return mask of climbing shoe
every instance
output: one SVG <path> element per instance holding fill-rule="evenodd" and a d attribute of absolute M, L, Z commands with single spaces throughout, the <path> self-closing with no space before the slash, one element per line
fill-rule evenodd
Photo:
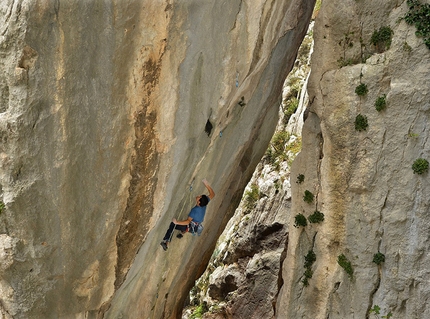
<path fill-rule="evenodd" d="M 168 242 L 162 241 L 160 244 L 164 250 L 165 251 L 167 251 L 168 248 L 167 243 Z"/>

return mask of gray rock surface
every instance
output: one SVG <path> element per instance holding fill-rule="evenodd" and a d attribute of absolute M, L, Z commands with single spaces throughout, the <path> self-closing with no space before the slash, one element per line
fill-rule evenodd
<path fill-rule="evenodd" d="M 407 25 L 401 18 L 408 11 L 406 1 L 323 1 L 321 10 L 315 24 L 315 49 L 312 59 L 312 70 L 308 86 L 310 102 L 309 115 L 304 123 L 302 151 L 292 165 L 292 175 L 305 174 L 304 184 L 292 184 L 292 210 L 289 233 L 289 244 L 282 275 L 284 283 L 278 298 L 277 318 L 306 318 L 321 319 L 368 318 L 370 310 L 376 305 L 380 307 L 381 315 L 393 314 L 393 318 L 429 318 L 428 298 L 430 292 L 428 282 L 430 265 L 429 245 L 430 181 L 428 174 L 416 175 L 411 168 L 416 159 L 422 157 L 430 161 L 429 126 L 429 106 L 430 50 L 425 46 L 422 39 L 415 36 L 415 27 Z M 389 25 L 393 32 L 391 47 L 380 54 L 370 42 L 373 32 Z M 291 227 L 293 218 L 300 213 L 308 216 L 316 210 L 323 212 L 326 219 L 321 223 L 295 229 Z M 310 249 L 315 252 L 316 260 L 311 268 L 313 275 L 307 287 L 303 286 L 305 256 Z M 368 129 L 360 132 L 355 130 L 354 123 L 358 113 L 368 117 Z M 338 263 L 338 257 L 343 253 L 352 265 L 352 279 Z M 379 113 L 375 108 L 375 99 L 386 94 L 387 108 Z M 368 86 L 368 94 L 361 97 L 354 93 L 360 82 Z M 305 189 L 317 196 L 311 205 L 302 200 Z M 385 261 L 378 266 L 371 261 L 378 251 L 385 255 Z M 351 60 L 346 65 L 341 59 Z"/>
<path fill-rule="evenodd" d="M 203 272 L 218 237 L 237 206 L 241 195 L 268 143 L 275 128 L 282 83 L 291 68 L 311 15 L 314 1 L 261 1 L 257 3 L 244 1 L 63 1 L 8 0 L 0 2 L 0 64 L 3 71 L 0 77 L 0 166 L 0 196 L 5 206 L 0 216 L 0 232 L 5 235 L 5 264 L 2 269 L 0 314 L 6 318 L 174 318 L 179 316 L 185 296 L 196 278 Z M 218 194 L 209 207 L 204 236 L 173 242 L 166 254 L 158 244 L 172 218 L 185 217 L 194 197 L 205 190 L 200 182 L 206 176 Z M 213 129 L 206 136 L 205 127 L 209 120 Z"/>

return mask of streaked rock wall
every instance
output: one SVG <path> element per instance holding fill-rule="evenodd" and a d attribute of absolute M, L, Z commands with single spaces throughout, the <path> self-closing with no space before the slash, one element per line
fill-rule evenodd
<path fill-rule="evenodd" d="M 325 214 L 325 221 L 296 229 L 290 226 L 288 250 L 283 269 L 284 284 L 279 297 L 277 318 L 367 318 L 375 305 L 380 307 L 381 316 L 391 312 L 394 318 L 426 318 L 430 316 L 429 309 L 426 305 L 430 293 L 428 282 L 430 265 L 429 246 L 430 181 L 427 174 L 413 174 L 412 165 L 417 158 L 430 159 L 429 103 L 430 51 L 415 34 L 415 27 L 407 25 L 403 19 L 408 10 L 406 1 L 366 1 L 324 1 L 315 25 L 315 49 L 312 59 L 312 70 L 309 82 L 310 107 L 303 131 L 303 147 L 292 168 L 292 179 L 299 174 L 305 174 L 305 181 L 301 184 L 292 183 L 292 213 L 290 225 L 294 223 L 295 215 L 301 213 L 308 216 L 317 210 Z M 391 48 L 380 53 L 371 43 L 372 33 L 387 25 L 393 30 Z M 314 251 L 316 260 L 311 269 L 313 274 L 307 287 L 303 285 L 305 256 L 310 249 Z M 342 253 L 352 263 L 352 279 L 337 262 Z M 355 130 L 355 120 L 358 113 L 366 116 L 369 124 L 365 131 Z M 375 100 L 386 95 L 387 108 L 379 113 L 375 108 Z M 368 94 L 360 97 L 354 91 L 360 83 L 367 84 Z M 385 261 L 378 266 L 371 260 L 378 251 L 385 255 Z M 302 200 L 306 189 L 316 196 L 311 205 Z"/>
<path fill-rule="evenodd" d="M 179 316 L 186 295 L 194 280 L 203 272 L 218 237 L 239 202 L 243 189 L 267 146 L 276 124 L 282 84 L 294 61 L 297 50 L 306 31 L 314 1 L 187 1 L 173 2 L 151 1 L 114 1 L 8 0 L 0 3 L 0 64 L 4 72 L 0 75 L 1 199 L 5 206 L 0 215 L 2 260 L 0 288 L 1 300 L 0 312 L 4 318 L 174 318 Z M 194 197 L 204 190 L 201 178 L 208 178 L 217 193 L 208 210 L 205 232 L 200 238 L 187 237 L 173 242 L 166 254 L 158 245 L 171 218 L 185 217 Z M 209 120 L 213 127 L 208 135 L 204 130 Z"/>

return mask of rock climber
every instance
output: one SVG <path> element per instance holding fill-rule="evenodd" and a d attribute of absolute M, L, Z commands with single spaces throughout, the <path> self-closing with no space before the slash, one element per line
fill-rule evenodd
<path fill-rule="evenodd" d="M 196 197 L 196 206 L 192 208 L 186 220 L 180 221 L 176 220 L 174 217 L 163 239 L 163 240 L 160 244 L 166 252 L 168 248 L 168 244 L 171 240 L 172 233 L 176 229 L 182 232 L 176 236 L 179 238 L 182 238 L 182 234 L 188 231 L 192 227 L 193 227 L 192 231 L 195 232 L 197 227 L 202 224 L 205 216 L 207 205 L 211 199 L 215 198 L 215 193 L 214 191 L 206 179 L 205 179 L 202 181 L 209 193 L 209 195 L 204 194 Z"/>

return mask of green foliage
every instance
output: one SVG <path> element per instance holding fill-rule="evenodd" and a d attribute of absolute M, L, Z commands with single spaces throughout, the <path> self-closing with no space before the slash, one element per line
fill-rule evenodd
<path fill-rule="evenodd" d="M 356 117 L 355 122 L 355 129 L 358 131 L 362 131 L 366 130 L 368 126 L 368 122 L 367 117 L 360 114 L 359 113 Z"/>
<path fill-rule="evenodd" d="M 429 166 L 429 162 L 425 159 L 421 158 L 419 158 L 413 163 L 412 168 L 415 175 L 415 173 L 420 175 L 423 174 L 428 171 Z"/>
<path fill-rule="evenodd" d="M 426 3 L 422 4 L 419 0 L 407 0 L 407 4 L 409 8 L 409 12 L 406 14 L 405 19 L 406 23 L 410 25 L 415 25 L 416 29 L 415 33 L 418 37 L 422 37 L 426 46 L 430 49 L 430 4 Z"/>
<path fill-rule="evenodd" d="M 392 313 L 390 311 L 388 314 L 381 317 L 379 316 L 380 314 L 380 307 L 378 305 L 374 305 L 374 306 L 371 310 L 370 308 L 369 314 L 373 314 L 378 318 L 384 318 L 388 319 L 392 317 Z"/>
<path fill-rule="evenodd" d="M 288 164 L 291 165 L 294 158 L 300 152 L 302 144 L 300 136 L 296 138 L 296 139 L 289 143 L 291 137 L 289 133 L 285 131 L 280 131 L 275 133 L 271 141 L 270 145 L 265 154 L 265 158 L 270 164 L 279 168 L 279 163 L 288 160 Z"/>
<path fill-rule="evenodd" d="M 190 319 L 201 319 L 204 314 L 204 313 L 208 312 L 208 308 L 206 302 L 203 302 L 203 303 L 196 307 L 195 309 L 189 318 Z"/>
<path fill-rule="evenodd" d="M 305 255 L 305 260 L 304 267 L 306 268 L 310 268 L 316 260 L 316 255 L 313 250 L 309 250 L 306 256 Z"/>
<path fill-rule="evenodd" d="M 248 210 L 250 210 L 254 208 L 257 201 L 259 200 L 260 196 L 259 189 L 257 184 L 251 184 L 251 190 L 247 190 L 245 193 L 245 199 L 244 197 L 245 204 L 245 208 Z"/>
<path fill-rule="evenodd" d="M 304 285 L 305 286 L 307 287 L 309 284 L 309 279 L 312 278 L 313 275 L 313 271 L 310 269 L 306 269 L 304 273 L 304 277 L 301 281 Z"/>
<path fill-rule="evenodd" d="M 311 191 L 305 190 L 304 194 L 303 199 L 305 202 L 310 204 L 311 203 L 314 201 L 314 197 L 313 193 L 309 192 Z"/>
<path fill-rule="evenodd" d="M 303 286 L 308 286 L 309 284 L 309 279 L 312 278 L 313 274 L 313 272 L 311 268 L 313 264 L 316 260 L 316 255 L 313 250 L 309 250 L 305 258 L 304 269 L 305 267 L 304 277 L 301 282 L 305 285 Z"/>
<path fill-rule="evenodd" d="M 299 228 L 297 227 L 303 226 L 303 227 L 307 226 L 307 221 L 306 217 L 302 214 L 298 214 L 295 216 L 295 220 L 294 227 Z"/>
<path fill-rule="evenodd" d="M 314 14 L 320 10 L 321 6 L 321 4 L 322 0 L 316 0 L 314 10 L 313 12 Z"/>
<path fill-rule="evenodd" d="M 385 109 L 386 107 L 386 96 L 385 94 L 382 96 L 377 98 L 375 102 L 375 107 L 378 112 L 379 112 Z"/>
<path fill-rule="evenodd" d="M 283 120 L 284 124 L 288 124 L 288 122 L 290 118 L 296 111 L 298 107 L 299 103 L 299 101 L 297 97 L 294 96 L 284 101 L 285 108 L 284 111 L 284 116 Z"/>
<path fill-rule="evenodd" d="M 303 174 L 299 174 L 297 177 L 297 179 L 296 183 L 300 184 L 304 182 L 305 176 Z"/>
<path fill-rule="evenodd" d="M 373 32 L 371 39 L 371 43 L 375 46 L 378 52 L 383 52 L 389 49 L 391 45 L 392 39 L 393 31 L 389 26 L 386 26 L 382 27 L 378 30 Z"/>
<path fill-rule="evenodd" d="M 363 96 L 367 94 L 368 93 L 368 89 L 366 84 L 362 83 L 356 87 L 355 92 L 358 96 Z"/>
<path fill-rule="evenodd" d="M 320 222 L 324 221 L 324 214 L 318 211 L 316 211 L 308 217 L 309 222 L 312 223 L 322 223 Z"/>
<path fill-rule="evenodd" d="M 290 137 L 290 135 L 288 132 L 284 131 L 276 132 L 272 139 L 271 143 L 276 152 L 281 153 L 282 153 L 285 147 L 285 145 L 288 141 Z"/>
<path fill-rule="evenodd" d="M 302 141 L 301 137 L 297 137 L 293 142 L 287 144 L 286 149 L 286 154 L 288 161 L 288 165 L 291 166 L 293 161 L 295 157 L 301 150 L 302 145 Z"/>
<path fill-rule="evenodd" d="M 290 138 L 290 134 L 289 133 L 284 131 L 282 131 L 275 133 L 274 136 L 273 135 L 270 145 L 265 155 L 270 164 L 275 165 L 278 160 L 282 162 L 283 161 L 287 159 L 286 151 L 285 148 L 286 144 Z"/>
<path fill-rule="evenodd" d="M 384 262 L 385 262 L 385 255 L 380 252 L 379 252 L 375 254 L 374 254 L 373 258 L 373 262 L 378 265 L 379 265 Z"/>
<path fill-rule="evenodd" d="M 338 260 L 337 261 L 339 265 L 343 268 L 350 278 L 351 280 L 353 277 L 353 269 L 351 263 L 346 257 L 344 254 L 342 254 L 338 256 Z"/>
<path fill-rule="evenodd" d="M 2 214 L 5 208 L 5 205 L 3 201 L 0 201 L 0 214 Z"/>

